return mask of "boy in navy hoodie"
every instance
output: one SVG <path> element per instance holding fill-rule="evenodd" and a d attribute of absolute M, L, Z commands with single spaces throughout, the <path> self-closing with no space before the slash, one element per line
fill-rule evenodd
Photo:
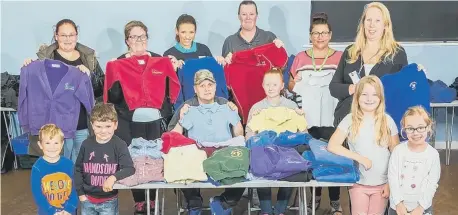
<path fill-rule="evenodd" d="M 53 124 L 48 124 L 43 126 L 42 126 L 39 132 L 39 138 L 38 145 L 43 151 L 43 156 L 38 159 L 32 167 L 31 176 L 31 186 L 34 199 L 38 207 L 38 215 L 75 215 L 78 204 L 77 194 L 73 185 L 73 163 L 70 159 L 60 156 L 64 142 L 64 135 L 61 129 Z"/>

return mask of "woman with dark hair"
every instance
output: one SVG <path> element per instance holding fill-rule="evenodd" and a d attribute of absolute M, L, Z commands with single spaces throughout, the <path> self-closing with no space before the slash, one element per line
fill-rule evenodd
<path fill-rule="evenodd" d="M 176 44 L 164 52 L 164 56 L 171 56 L 175 57 L 178 61 L 178 65 L 180 69 L 186 59 L 194 59 L 204 57 L 211 57 L 212 54 L 209 48 L 205 45 L 194 41 L 196 33 L 197 27 L 195 19 L 191 15 L 183 14 L 177 19 L 175 28 L 176 36 L 175 35 Z M 226 63 L 223 57 L 219 56 L 215 57 L 219 64 Z"/>
<path fill-rule="evenodd" d="M 296 102 L 303 110 L 309 126 L 308 131 L 315 138 L 329 140 L 335 129 L 333 125 L 333 119 L 334 109 L 337 102 L 332 96 L 328 88 L 323 86 L 329 85 L 336 70 L 340 59 L 342 55 L 342 51 L 337 51 L 328 46 L 332 36 L 332 28 L 328 21 L 327 13 L 317 13 L 312 16 L 310 28 L 310 40 L 312 44 L 311 48 L 297 54 L 291 68 L 290 72 L 292 77 L 288 85 L 289 90 L 295 94 Z M 342 210 L 339 200 L 340 198 L 340 187 L 328 187 L 331 206 L 331 211 L 333 215 L 342 215 Z M 316 193 L 315 211 L 320 205 L 322 188 L 317 186 Z M 311 213 L 312 207 L 312 202 L 309 202 L 308 207 L 309 213 Z M 316 96 L 320 97 L 320 102 L 317 102 Z"/>
<path fill-rule="evenodd" d="M 77 67 L 83 72 L 90 76 L 94 92 L 94 97 L 98 100 L 102 100 L 103 90 L 103 85 L 105 76 L 97 60 L 94 50 L 78 42 L 78 27 L 71 19 L 63 19 L 56 24 L 52 44 L 48 46 L 46 45 L 42 45 L 37 53 L 38 59 L 52 59 L 61 61 L 68 65 Z M 64 156 L 75 162 L 79 152 L 82 142 L 89 136 L 88 125 L 88 115 L 84 107 L 81 103 L 79 118 L 74 139 L 66 139 L 64 146 Z M 34 154 L 37 150 L 36 155 L 41 155 L 38 145 L 36 150 L 31 150 L 31 154 Z M 29 64 L 34 60 L 30 59 L 26 59 L 24 62 L 24 66 Z"/>

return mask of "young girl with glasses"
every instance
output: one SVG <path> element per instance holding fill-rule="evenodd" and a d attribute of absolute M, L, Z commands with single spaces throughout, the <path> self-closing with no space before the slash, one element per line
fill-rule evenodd
<path fill-rule="evenodd" d="M 402 131 L 401 135 L 406 135 L 408 140 L 395 148 L 391 156 L 389 165 L 388 178 L 391 192 L 390 195 L 390 204 L 389 215 L 404 215 L 408 214 L 413 215 L 432 215 L 432 201 L 438 186 L 441 168 L 439 154 L 437 150 L 427 143 L 427 137 L 431 134 L 433 122 L 428 114 L 423 107 L 419 106 L 408 108 L 401 121 Z"/>

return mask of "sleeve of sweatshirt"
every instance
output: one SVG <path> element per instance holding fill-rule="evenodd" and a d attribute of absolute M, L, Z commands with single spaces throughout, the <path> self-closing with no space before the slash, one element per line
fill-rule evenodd
<path fill-rule="evenodd" d="M 95 104 L 94 92 L 92 86 L 91 81 L 87 75 L 83 74 L 82 73 L 80 82 L 78 87 L 75 93 L 75 95 L 78 99 L 85 107 L 87 111 L 88 114 L 90 114 Z"/>
<path fill-rule="evenodd" d="M 169 92 L 170 102 L 174 104 L 178 98 L 180 90 L 181 90 L 181 85 L 176 72 L 170 60 L 168 59 L 167 58 L 167 63 L 165 64 L 168 68 L 166 69 L 168 78 L 169 86 Z"/>
<path fill-rule="evenodd" d="M 347 48 L 342 55 L 337 68 L 333 77 L 330 83 L 329 88 L 331 95 L 336 98 L 340 100 L 342 100 L 351 95 L 349 93 L 349 88 L 350 84 L 344 82 L 344 78 L 345 72 L 346 62 L 348 55 L 348 50 L 349 46 Z"/>
<path fill-rule="evenodd" d="M 118 171 L 113 175 L 115 176 L 117 181 L 121 180 L 130 176 L 134 174 L 135 172 L 133 161 L 130 154 L 128 150 L 127 144 L 123 141 L 122 140 L 120 141 L 116 141 L 117 152 L 119 167 L 119 171 Z"/>
<path fill-rule="evenodd" d="M 64 210 L 71 214 L 75 213 L 76 209 L 77 211 L 78 203 L 79 199 L 74 185 L 75 185 L 75 183 L 73 179 L 73 184 L 69 198 L 69 199 L 63 204 Z M 69 168 L 71 169 L 70 172 L 73 176 L 74 175 L 74 172 L 73 163 L 70 163 Z M 75 177 L 71 177 L 73 178 Z"/>
<path fill-rule="evenodd" d="M 75 163 L 74 176 L 74 181 L 75 189 L 77 193 L 78 196 L 85 195 L 85 193 L 83 187 L 84 182 L 83 179 L 83 174 L 84 168 L 83 170 L 83 165 L 85 150 L 85 143 L 89 140 L 84 140 L 80 148 L 80 151 L 77 157 L 77 159 Z"/>
<path fill-rule="evenodd" d="M 27 93 L 28 73 L 26 67 L 21 68 L 20 77 L 19 89 L 18 104 L 18 119 L 21 126 L 25 133 L 29 131 L 29 126 L 28 105 L 28 97 Z"/>
<path fill-rule="evenodd" d="M 438 183 L 440 178 L 441 170 L 439 154 L 436 149 L 435 149 L 431 147 L 431 151 L 434 153 L 429 153 L 430 155 L 429 156 L 432 160 L 431 169 L 430 169 L 422 188 L 423 194 L 422 198 L 419 201 L 419 203 L 425 210 L 431 207 L 433 198 L 438 187 Z"/>
<path fill-rule="evenodd" d="M 399 203 L 403 201 L 403 196 L 401 192 L 401 189 L 399 181 L 399 162 L 400 162 L 399 158 L 400 150 L 405 146 L 401 145 L 398 145 L 394 150 L 390 157 L 388 173 L 388 178 L 390 190 L 390 198 L 392 202 L 393 200 L 394 205 L 398 205 Z"/>
<path fill-rule="evenodd" d="M 42 191 L 42 187 L 41 182 L 43 177 L 39 169 L 39 167 L 35 166 L 32 167 L 32 168 L 30 180 L 31 180 L 31 186 L 33 197 L 37 206 L 42 210 L 47 212 L 47 214 L 53 214 L 56 212 L 56 208 L 50 205 L 50 204 L 45 196 Z"/>

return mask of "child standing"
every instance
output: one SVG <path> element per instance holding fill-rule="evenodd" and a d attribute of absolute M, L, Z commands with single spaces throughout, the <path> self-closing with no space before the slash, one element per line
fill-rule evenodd
<path fill-rule="evenodd" d="M 380 215 L 384 213 L 386 208 L 389 195 L 388 175 L 387 175 L 390 153 L 399 142 L 398 131 L 395 123 L 391 117 L 385 113 L 384 92 L 380 79 L 373 75 L 369 75 L 362 78 L 356 86 L 356 91 L 353 98 L 351 112 L 340 123 L 329 141 L 328 150 L 333 153 L 353 159 L 359 163 L 360 179 L 350 190 L 351 208 L 352 214 L 375 214 Z M 350 151 L 342 145 L 347 138 Z"/>
<path fill-rule="evenodd" d="M 95 135 L 87 139 L 83 142 L 77 159 L 75 165 L 75 184 L 81 204 L 82 215 L 91 215 L 95 214 L 104 215 L 119 215 L 118 206 L 117 190 L 113 190 L 113 185 L 117 180 L 121 180 L 134 174 L 135 170 L 133 165 L 133 161 L 129 153 L 126 143 L 113 133 L 117 128 L 117 114 L 112 104 L 105 104 L 99 103 L 93 109 L 91 115 L 91 122 Z"/>
<path fill-rule="evenodd" d="M 419 106 L 408 108 L 401 121 L 402 131 L 406 134 L 408 140 L 395 148 L 390 159 L 388 176 L 391 191 L 390 198 L 390 206 L 389 215 L 404 215 L 410 213 L 410 215 L 420 215 L 425 214 L 432 215 L 432 201 L 438 185 L 441 170 L 439 152 L 425 141 L 431 131 L 432 121 L 425 109 Z"/>
<path fill-rule="evenodd" d="M 64 135 L 61 129 L 53 124 L 48 124 L 41 127 L 39 134 L 38 145 L 43 151 L 43 156 L 38 159 L 32 167 L 31 176 L 31 186 L 34 199 L 38 207 L 38 215 L 65 215 L 76 214 L 76 210 L 78 205 L 77 195 L 73 185 L 73 163 L 70 159 L 60 156 L 64 142 Z"/>

